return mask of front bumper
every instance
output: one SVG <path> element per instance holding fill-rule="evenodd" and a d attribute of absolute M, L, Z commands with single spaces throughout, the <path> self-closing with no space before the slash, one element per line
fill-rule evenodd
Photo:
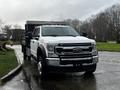
<path fill-rule="evenodd" d="M 60 58 L 47 58 L 48 63 L 48 67 L 49 71 L 50 71 L 53 72 L 51 71 L 56 72 L 73 72 L 84 71 L 88 69 L 89 69 L 89 71 L 91 66 L 96 64 L 98 61 L 98 56 L 92 56 L 94 57 L 84 58 L 72 58 L 62 59 L 62 62 Z"/>
<path fill-rule="evenodd" d="M 48 72 L 51 73 L 62 73 L 73 72 L 77 72 L 88 71 L 92 71 L 93 70 L 93 66 L 96 66 L 96 64 L 91 64 L 93 65 L 88 65 L 82 66 L 84 65 L 72 66 L 48 66 Z"/>

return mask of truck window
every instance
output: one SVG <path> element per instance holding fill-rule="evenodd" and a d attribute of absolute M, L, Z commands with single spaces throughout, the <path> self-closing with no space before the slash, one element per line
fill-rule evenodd
<path fill-rule="evenodd" d="M 42 36 L 79 36 L 79 34 L 71 27 L 42 27 Z"/>

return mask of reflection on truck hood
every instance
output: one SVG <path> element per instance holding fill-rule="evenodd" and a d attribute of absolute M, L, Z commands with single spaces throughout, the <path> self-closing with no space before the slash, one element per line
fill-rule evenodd
<path fill-rule="evenodd" d="M 95 41 L 91 39 L 85 38 L 87 37 L 79 36 L 75 37 L 71 36 L 63 36 L 61 37 L 43 37 L 41 38 L 44 43 L 94 43 L 95 45 Z"/>

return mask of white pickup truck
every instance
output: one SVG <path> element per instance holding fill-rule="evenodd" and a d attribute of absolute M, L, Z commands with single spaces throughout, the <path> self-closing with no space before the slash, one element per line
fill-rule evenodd
<path fill-rule="evenodd" d="M 64 24 L 62 25 L 57 23 L 56 26 L 54 22 L 54 24 L 50 24 L 44 23 L 46 24 L 40 25 L 39 24 L 35 26 L 33 31 L 32 32 L 32 38 L 30 41 L 30 46 L 31 56 L 36 59 L 38 70 L 41 74 L 46 75 L 49 73 L 60 73 L 73 72 L 77 72 L 84 71 L 87 73 L 93 73 L 96 69 L 97 64 L 98 60 L 98 52 L 96 49 L 96 44 L 95 40 L 89 39 L 85 37 L 79 35 L 73 28 L 68 25 Z"/>

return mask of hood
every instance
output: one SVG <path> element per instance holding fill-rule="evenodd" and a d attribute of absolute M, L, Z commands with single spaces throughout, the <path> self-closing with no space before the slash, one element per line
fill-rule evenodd
<path fill-rule="evenodd" d="M 75 36 L 77 37 L 69 36 L 63 36 L 61 37 L 43 37 L 41 38 L 44 43 L 91 43 L 95 44 L 95 40 L 89 39 L 85 37 L 81 36 Z"/>

